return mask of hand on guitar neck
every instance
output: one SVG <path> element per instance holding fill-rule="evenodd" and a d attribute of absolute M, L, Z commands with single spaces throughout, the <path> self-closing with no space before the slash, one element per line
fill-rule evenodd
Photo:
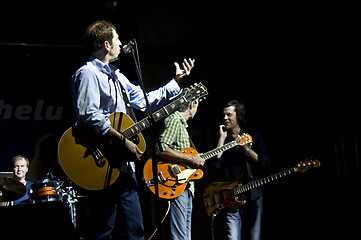
<path fill-rule="evenodd" d="M 178 152 L 168 147 L 167 149 L 166 149 L 162 152 L 158 154 L 158 157 L 163 159 L 167 159 L 167 161 L 171 161 L 182 164 L 186 164 L 193 168 L 199 168 L 205 165 L 205 159 L 201 158 L 201 155 L 203 154 L 198 153 L 194 155 L 190 155 L 180 152 Z"/>

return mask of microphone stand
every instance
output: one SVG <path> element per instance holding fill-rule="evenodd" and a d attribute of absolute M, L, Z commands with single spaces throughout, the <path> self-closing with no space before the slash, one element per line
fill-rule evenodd
<path fill-rule="evenodd" d="M 136 67 L 136 71 L 140 86 L 143 92 L 146 105 L 147 113 L 150 124 L 151 134 L 151 150 L 152 164 L 152 168 L 154 183 L 156 199 L 156 210 L 157 214 L 156 216 L 157 220 L 157 224 L 159 228 L 161 227 L 160 202 L 158 187 L 158 180 L 157 176 L 158 174 L 158 170 L 157 163 L 158 165 L 158 160 L 156 156 L 156 149 L 154 139 L 158 145 L 159 151 L 163 151 L 160 141 L 158 137 L 159 135 L 157 130 L 155 126 L 155 121 L 152 115 L 152 113 L 146 93 L 142 76 L 139 58 L 137 43 L 135 39 L 130 42 L 131 46 L 130 45 L 129 51 L 131 54 Z M 162 239 L 162 231 L 159 232 L 160 239 Z M 133 45 L 136 49 L 134 51 Z"/>

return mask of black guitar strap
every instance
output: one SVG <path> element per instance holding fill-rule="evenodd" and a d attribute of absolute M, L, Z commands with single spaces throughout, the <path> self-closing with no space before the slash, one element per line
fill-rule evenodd
<path fill-rule="evenodd" d="M 116 82 L 118 83 L 120 87 L 120 91 L 122 95 L 123 100 L 125 104 L 126 112 L 126 114 L 130 116 L 134 122 L 137 122 L 137 120 L 134 112 L 132 107 L 131 106 L 129 99 L 122 84 L 118 79 L 115 73 L 116 68 L 112 65 L 110 65 L 111 71 L 111 77 L 113 81 L 116 90 L 117 87 L 115 86 L 117 85 Z M 116 106 L 117 104 L 117 98 L 116 100 Z M 117 94 L 116 95 L 117 97 Z"/>
<path fill-rule="evenodd" d="M 251 165 L 249 161 L 247 159 L 245 162 L 245 165 L 247 172 L 248 177 L 252 178 L 254 177 L 253 174 Z M 240 132 L 240 134 L 243 134 L 248 133 L 242 128 Z M 252 148 L 252 144 L 249 144 L 249 147 Z"/>
<path fill-rule="evenodd" d="M 124 88 L 119 80 L 118 81 L 119 85 L 121 89 L 121 91 L 126 108 L 126 113 L 131 117 L 134 122 L 137 122 L 137 120 L 134 112 L 132 107 L 131 106 L 130 102 Z"/>

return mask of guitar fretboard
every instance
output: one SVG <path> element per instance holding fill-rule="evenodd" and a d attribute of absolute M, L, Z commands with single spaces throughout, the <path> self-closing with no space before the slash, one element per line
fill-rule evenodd
<path fill-rule="evenodd" d="M 209 159 L 213 157 L 219 153 L 220 153 L 229 149 L 235 146 L 241 142 L 241 140 L 235 140 L 222 146 L 208 152 L 202 155 L 201 154 L 201 158 L 203 158 L 205 160 Z"/>
<path fill-rule="evenodd" d="M 185 96 L 183 96 L 169 104 L 156 111 L 156 112 L 152 114 L 153 117 L 155 122 L 156 122 L 175 111 L 180 105 L 187 101 L 188 101 Z M 128 140 L 145 129 L 151 125 L 149 117 L 146 117 L 132 126 L 124 130 L 123 133 Z"/>
<path fill-rule="evenodd" d="M 269 176 L 244 185 L 239 186 L 233 189 L 233 191 L 234 195 L 238 195 L 253 189 L 259 187 L 264 184 L 271 182 L 278 179 L 289 175 L 295 172 L 295 168 L 291 168 L 286 170 Z"/>

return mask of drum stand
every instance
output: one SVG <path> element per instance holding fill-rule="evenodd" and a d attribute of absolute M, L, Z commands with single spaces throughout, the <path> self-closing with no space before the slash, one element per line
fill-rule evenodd
<path fill-rule="evenodd" d="M 77 203 L 78 202 L 75 189 L 71 186 L 68 187 L 66 187 L 65 190 L 61 190 L 63 191 L 63 201 L 68 207 L 71 218 L 71 220 L 76 230 L 76 208 L 75 203 Z"/>

